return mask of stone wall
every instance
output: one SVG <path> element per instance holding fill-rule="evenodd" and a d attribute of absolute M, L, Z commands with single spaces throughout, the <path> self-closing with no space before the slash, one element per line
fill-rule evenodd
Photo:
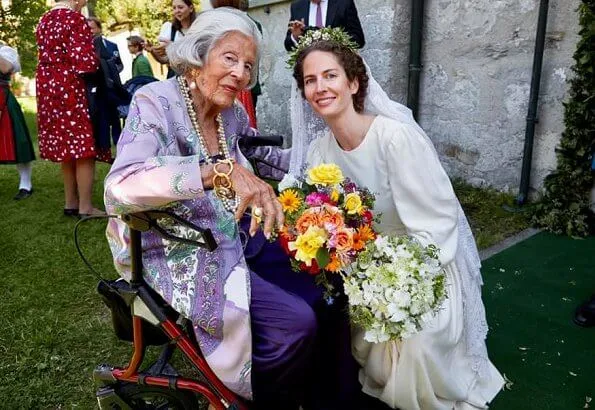
<path fill-rule="evenodd" d="M 425 6 L 419 122 L 434 142 L 450 175 L 463 178 L 477 185 L 486 184 L 504 190 L 517 191 L 519 185 L 530 85 L 539 0 L 426 0 Z M 544 178 L 555 166 L 555 149 L 563 129 L 563 103 L 568 89 L 567 79 L 571 74 L 572 57 L 578 37 L 577 0 L 550 0 L 538 113 L 539 121 L 536 128 L 531 181 L 532 190 L 540 188 Z M 409 39 L 410 0 L 355 0 L 366 37 L 366 45 L 362 52 L 375 77 L 392 98 L 402 102 L 406 100 Z M 250 14 L 264 25 L 265 46 L 261 67 L 263 94 L 258 101 L 259 128 L 265 133 L 291 134 L 288 103 L 291 75 L 285 64 L 286 57 L 283 42 L 289 17 L 289 1 L 251 9 Z"/>

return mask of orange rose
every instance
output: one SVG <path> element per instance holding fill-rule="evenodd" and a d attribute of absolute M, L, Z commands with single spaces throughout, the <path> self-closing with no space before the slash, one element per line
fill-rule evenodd
<path fill-rule="evenodd" d="M 354 242 L 353 239 L 353 230 L 343 228 L 338 230 L 335 235 L 335 239 L 337 252 L 345 252 L 351 250 L 353 247 Z"/>
<path fill-rule="evenodd" d="M 319 226 L 320 222 L 319 215 L 313 212 L 306 211 L 298 218 L 295 224 L 296 230 L 301 234 L 305 233 L 309 226 Z"/>
<path fill-rule="evenodd" d="M 320 220 L 321 224 L 329 223 L 339 228 L 344 226 L 345 222 L 343 217 L 339 210 L 333 210 L 329 208 L 325 208 L 323 212 L 320 216 Z"/>

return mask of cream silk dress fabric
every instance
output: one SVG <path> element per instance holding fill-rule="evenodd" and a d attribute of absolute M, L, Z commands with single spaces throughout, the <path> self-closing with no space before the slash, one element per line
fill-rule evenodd
<path fill-rule="evenodd" d="M 490 361 L 482 378 L 472 367 L 472 360 L 466 353 L 463 335 L 463 303 L 461 277 L 455 261 L 457 246 L 459 205 L 449 180 L 429 142 L 413 127 L 379 115 L 374 120 L 362 143 L 354 150 L 344 151 L 330 134 L 313 141 L 308 152 L 308 166 L 314 166 L 321 163 L 335 163 L 342 169 L 344 174 L 359 185 L 367 187 L 376 195 L 375 214 L 382 213 L 381 223 L 375 227 L 381 232 L 411 235 L 424 244 L 435 243 L 440 249 L 440 259 L 446 270 L 448 297 L 438 313 L 421 332 L 404 341 L 375 344 L 364 341 L 362 330 L 353 329 L 352 348 L 353 354 L 362 367 L 360 378 L 365 393 L 377 397 L 392 407 L 404 410 L 425 409 L 462 409 L 485 408 L 503 386 L 503 378 Z"/>

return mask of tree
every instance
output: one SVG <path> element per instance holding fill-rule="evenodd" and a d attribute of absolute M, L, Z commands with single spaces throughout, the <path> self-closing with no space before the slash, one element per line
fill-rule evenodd
<path fill-rule="evenodd" d="M 557 169 L 545 178 L 545 194 L 541 203 L 537 206 L 534 221 L 538 224 L 555 233 L 576 236 L 586 236 L 593 227 L 593 215 L 590 210 L 590 193 L 594 180 L 591 164 L 595 150 L 595 0 L 583 0 L 579 7 L 580 39 L 573 57 L 576 62 L 572 68 L 575 74 L 571 81 L 569 102 L 565 103 L 564 119 L 565 127 L 559 146 L 556 150 L 557 161 Z"/>
<path fill-rule="evenodd" d="M 9 45 L 15 48 L 19 51 L 23 75 L 31 78 L 34 74 L 37 63 L 37 48 L 35 38 L 35 28 L 41 16 L 47 9 L 46 0 L 13 0 L 6 5 L 4 2 L 0 2 L 0 38 Z"/>
<path fill-rule="evenodd" d="M 165 0 L 95 0 L 92 6 L 95 15 L 106 24 L 106 28 L 108 32 L 114 32 L 124 29 L 130 30 L 137 29 L 150 41 L 155 41 L 163 22 L 171 19 L 171 1 Z"/>

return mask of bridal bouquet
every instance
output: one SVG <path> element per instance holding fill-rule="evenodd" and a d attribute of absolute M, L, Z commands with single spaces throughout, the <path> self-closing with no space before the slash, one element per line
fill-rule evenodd
<path fill-rule="evenodd" d="M 279 238 L 281 245 L 290 256 L 294 270 L 307 272 L 313 275 L 319 275 L 318 281 L 330 287 L 326 277 L 320 273 L 337 273 L 356 260 L 357 255 L 365 249 L 367 243 L 373 241 L 376 235 L 372 227 L 374 218 L 370 210 L 374 203 L 374 195 L 344 177 L 340 168 L 334 164 L 322 164 L 308 170 L 305 182 L 287 177 L 280 185 L 279 199 L 282 205 L 285 217 L 285 223 L 280 232 Z"/>
<path fill-rule="evenodd" d="M 391 340 L 406 339 L 421 330 L 425 321 L 431 318 L 446 297 L 445 275 L 438 259 L 438 249 L 432 245 L 425 247 L 414 239 L 404 236 L 379 236 L 361 252 L 344 277 L 344 289 L 349 301 L 351 321 L 365 330 L 364 340 L 379 343 Z"/>

